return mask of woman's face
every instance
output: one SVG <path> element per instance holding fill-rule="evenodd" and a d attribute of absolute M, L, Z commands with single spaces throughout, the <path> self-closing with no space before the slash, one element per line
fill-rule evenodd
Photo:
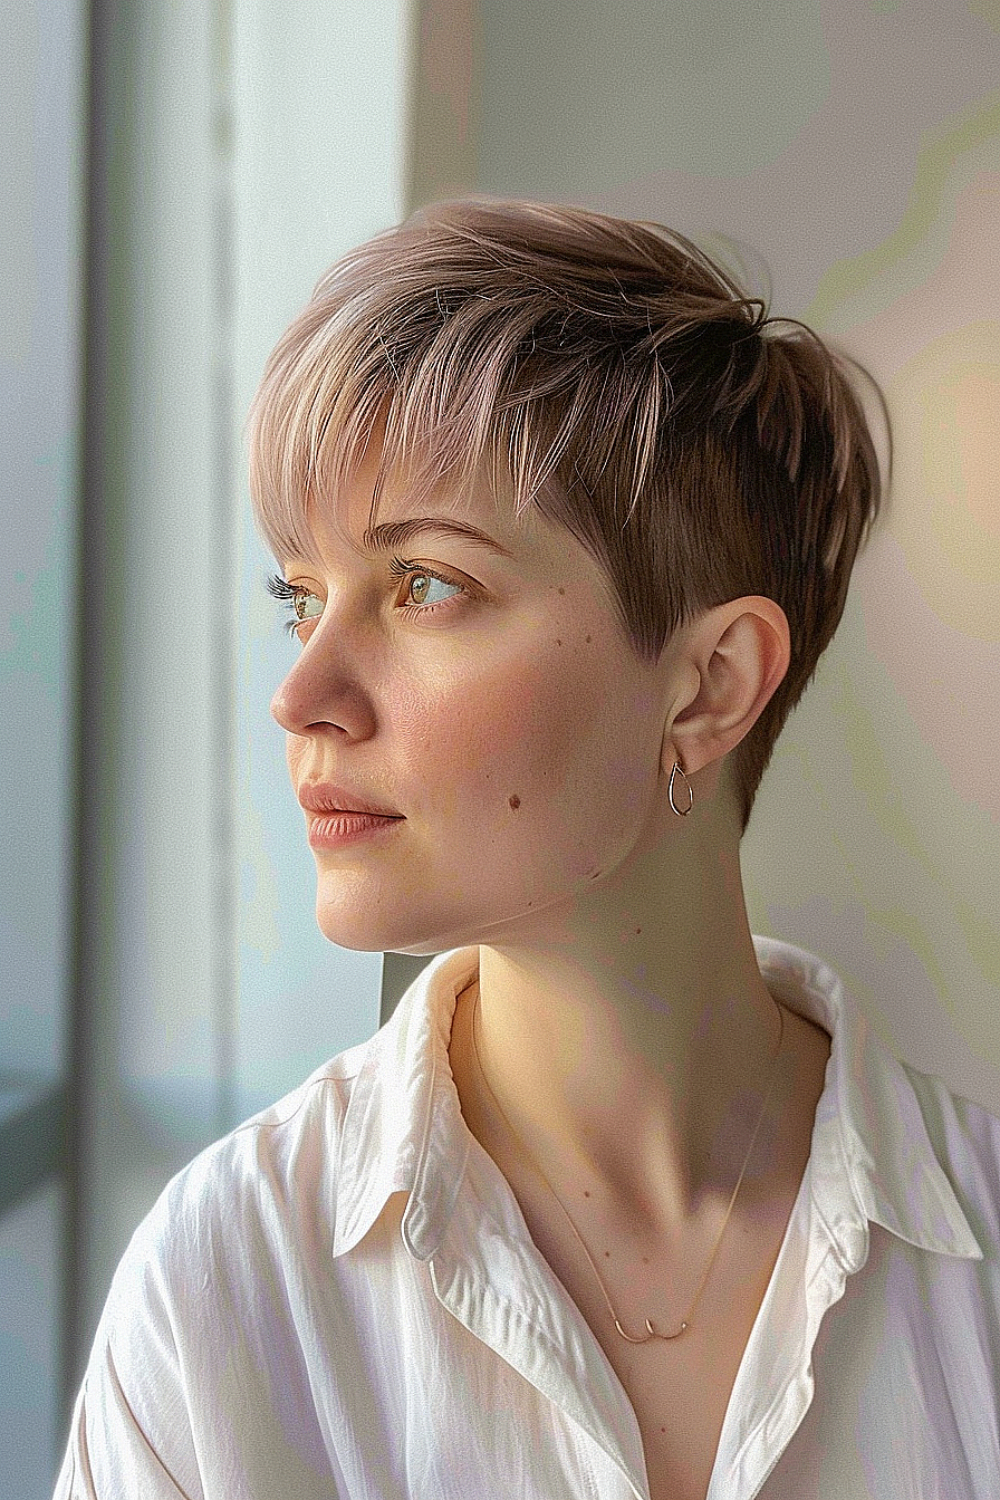
<path fill-rule="evenodd" d="M 283 558 L 285 580 L 306 590 L 296 660 L 272 699 L 271 713 L 287 733 L 287 756 L 293 787 L 331 781 L 402 815 L 386 832 L 335 848 L 316 848 L 318 925 L 330 941 L 351 949 L 429 954 L 465 944 L 509 942 L 578 909 L 663 813 L 657 784 L 667 699 L 669 648 L 653 668 L 638 663 L 613 611 L 611 591 L 601 570 L 571 534 L 530 510 L 520 519 L 473 487 L 457 501 L 420 508 L 477 527 L 505 550 L 427 528 L 382 551 L 364 545 L 378 454 L 370 451 L 334 513 L 313 513 L 313 531 L 324 564 Z M 417 513 L 401 487 L 385 486 L 376 524 L 408 520 Z M 393 558 L 418 565 L 405 577 L 392 572 Z"/>

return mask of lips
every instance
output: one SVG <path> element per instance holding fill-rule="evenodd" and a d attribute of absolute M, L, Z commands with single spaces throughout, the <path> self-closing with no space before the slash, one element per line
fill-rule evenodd
<path fill-rule="evenodd" d="M 348 812 L 361 813 L 377 816 L 398 818 L 404 816 L 376 802 L 330 783 L 304 783 L 298 790 L 298 800 L 305 810 L 316 813 Z"/>

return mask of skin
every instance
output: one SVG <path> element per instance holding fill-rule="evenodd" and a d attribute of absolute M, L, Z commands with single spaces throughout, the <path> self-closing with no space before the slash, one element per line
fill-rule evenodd
<path fill-rule="evenodd" d="M 471 987 L 456 1005 L 450 1056 L 465 1121 L 496 1159 L 516 1172 L 507 1120 L 592 1242 L 628 1224 L 635 1248 L 708 1259 L 770 1080 L 780 1028 L 779 1010 L 757 967 L 741 882 L 739 822 L 725 759 L 753 725 L 788 668 L 790 632 L 782 608 L 764 596 L 745 596 L 709 610 L 674 635 L 652 667 L 638 661 L 616 618 L 602 569 L 573 537 L 530 510 L 520 520 L 481 488 L 415 510 L 402 488 L 386 487 L 377 521 L 447 511 L 503 542 L 510 558 L 428 531 L 397 551 L 446 575 L 447 584 L 391 576 L 388 556 L 363 549 L 377 456 L 372 447 L 336 505 L 313 511 L 317 559 L 282 558 L 286 579 L 311 591 L 301 649 L 271 702 L 272 715 L 285 730 L 291 782 L 340 781 L 404 815 L 389 834 L 334 850 L 315 850 L 318 924 L 329 941 L 351 949 L 428 955 L 463 945 L 479 945 L 478 1070 L 470 1047 Z M 783 1162 L 800 1174 L 827 1053 L 825 1035 L 787 1010 L 774 1107 L 760 1143 L 778 1193 Z M 668 805 L 668 776 L 679 760 L 695 796 L 692 814 L 678 817 Z M 442 607 L 405 614 L 402 605 L 426 600 Z M 689 794 L 678 777 L 674 800 L 686 808 Z"/>

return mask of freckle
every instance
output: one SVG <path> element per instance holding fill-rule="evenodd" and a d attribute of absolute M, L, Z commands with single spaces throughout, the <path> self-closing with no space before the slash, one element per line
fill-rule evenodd
<path fill-rule="evenodd" d="M 520 799 L 517 794 L 513 794 L 508 798 L 509 805 L 512 810 L 516 810 L 520 805 Z"/>
<path fill-rule="evenodd" d="M 589 1191 L 590 1190 L 584 1190 L 584 1196 L 585 1196 L 589 1198 L 591 1195 Z"/>
<path fill-rule="evenodd" d="M 648 1257 L 643 1256 L 642 1258 L 644 1263 L 648 1265 L 649 1261 Z"/>
<path fill-rule="evenodd" d="M 561 646 L 562 643 L 560 639 L 559 640 L 558 637 L 556 642 L 557 646 Z"/>
<path fill-rule="evenodd" d="M 558 591 L 560 595 L 564 595 L 565 591 L 564 587 L 560 587 L 559 586 Z"/>
<path fill-rule="evenodd" d="M 605 1251 L 604 1253 L 606 1258 L 610 1258 L 610 1252 L 606 1250 Z"/>
<path fill-rule="evenodd" d="M 591 636 L 587 634 L 586 638 L 586 642 L 589 643 L 591 642 Z"/>
<path fill-rule="evenodd" d="M 637 935 L 641 934 L 642 929 L 640 928 L 635 929 L 635 931 Z"/>
<path fill-rule="evenodd" d="M 665 1427 L 661 1427 L 661 1433 L 665 1433 L 666 1430 Z"/>

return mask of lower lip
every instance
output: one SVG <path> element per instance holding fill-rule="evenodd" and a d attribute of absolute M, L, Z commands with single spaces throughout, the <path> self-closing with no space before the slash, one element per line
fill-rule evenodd
<path fill-rule="evenodd" d="M 308 837 L 311 848 L 332 849 L 341 847 L 374 836 L 405 820 L 401 817 L 393 817 L 343 812 L 319 816 L 310 823 Z"/>

